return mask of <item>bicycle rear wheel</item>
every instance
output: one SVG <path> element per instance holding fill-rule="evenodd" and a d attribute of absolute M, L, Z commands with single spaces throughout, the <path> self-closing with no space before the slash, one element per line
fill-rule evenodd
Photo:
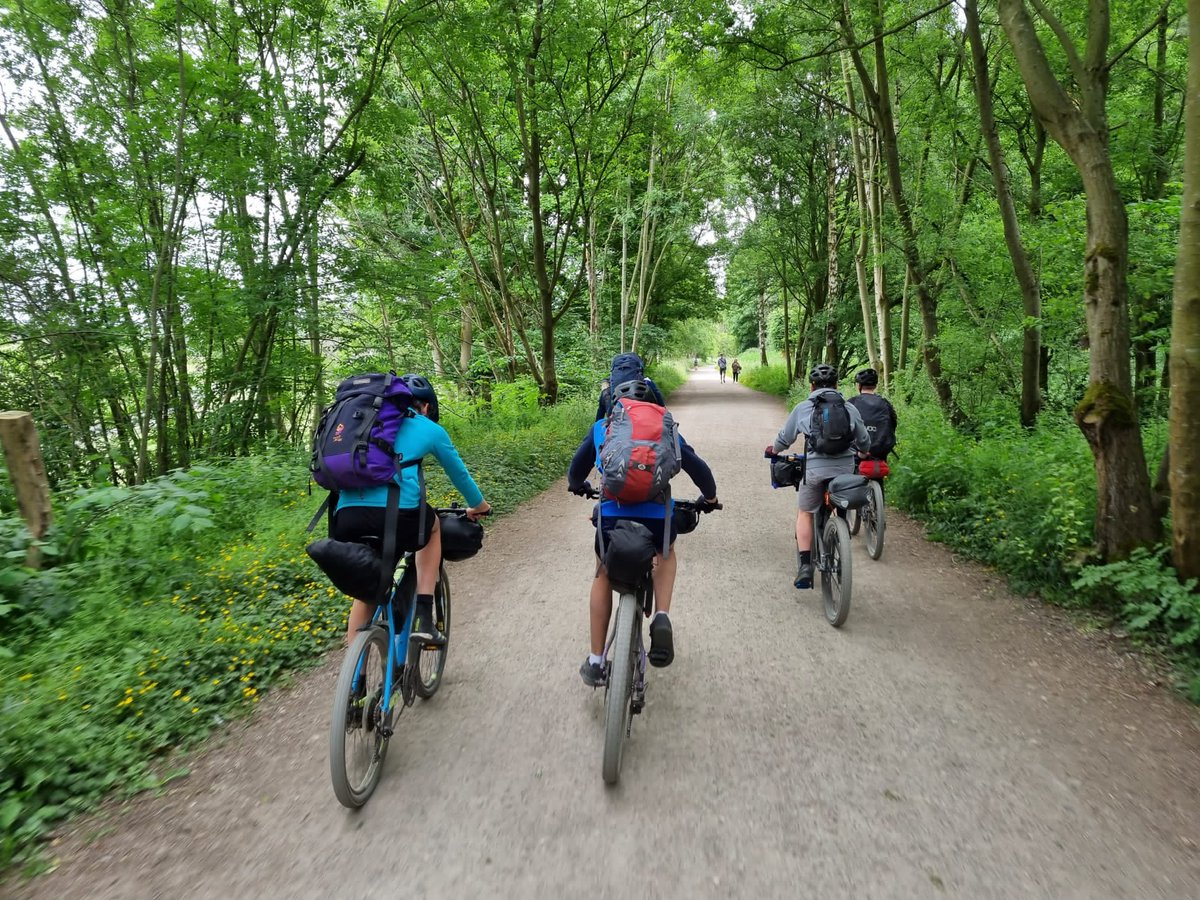
<path fill-rule="evenodd" d="M 329 752 L 332 786 L 339 802 L 349 808 L 360 808 L 372 794 L 379 781 L 389 740 L 380 734 L 385 676 L 390 661 L 387 630 L 376 626 L 357 635 L 345 656 L 338 679 L 330 721 Z"/>
<path fill-rule="evenodd" d="M 619 600 L 614 633 L 613 654 L 606 684 L 606 715 L 602 772 L 605 783 L 614 785 L 620 777 L 624 743 L 630 725 L 633 671 L 636 665 L 634 631 L 639 625 L 637 618 L 640 612 L 634 593 L 622 593 Z"/>
<path fill-rule="evenodd" d="M 440 647 L 425 646 L 421 650 L 416 661 L 417 669 L 412 683 L 416 694 L 423 699 L 428 699 L 434 696 L 440 686 L 448 652 L 450 632 L 451 606 L 449 581 L 442 566 L 434 596 L 434 608 L 435 618 L 438 629 L 446 638 L 446 643 Z"/>
<path fill-rule="evenodd" d="M 869 483 L 870 498 L 868 505 L 864 510 L 867 516 L 865 524 L 866 528 L 865 536 L 867 552 L 873 560 L 878 560 L 882 556 L 884 536 L 886 528 L 886 517 L 882 487 L 878 481 L 872 479 Z"/>
<path fill-rule="evenodd" d="M 826 618 L 833 627 L 840 627 L 847 619 L 850 607 L 852 580 L 850 537 L 848 526 L 843 518 L 833 515 L 826 524 L 824 532 L 824 547 L 825 557 L 822 568 L 822 588 Z"/>

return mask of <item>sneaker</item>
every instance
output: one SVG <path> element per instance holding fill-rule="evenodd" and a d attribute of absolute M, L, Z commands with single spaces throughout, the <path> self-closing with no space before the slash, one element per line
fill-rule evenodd
<path fill-rule="evenodd" d="M 585 684 L 594 688 L 605 685 L 605 670 L 603 664 L 590 662 L 589 658 L 586 657 L 580 668 L 580 674 L 582 679 Z"/>
<path fill-rule="evenodd" d="M 798 589 L 809 589 L 813 586 L 814 567 L 812 563 L 800 563 L 793 585 Z"/>
<path fill-rule="evenodd" d="M 650 628 L 651 648 L 648 654 L 650 665 L 657 667 L 665 667 L 671 664 L 674 656 L 672 627 L 668 616 L 664 613 L 655 615 L 651 622 Z"/>

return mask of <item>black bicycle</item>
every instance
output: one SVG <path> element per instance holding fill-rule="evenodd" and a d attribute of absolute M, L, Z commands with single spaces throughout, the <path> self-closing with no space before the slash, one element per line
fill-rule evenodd
<path fill-rule="evenodd" d="M 428 643 L 426 635 L 414 634 L 416 579 L 415 555 L 407 552 L 397 564 L 392 587 L 385 602 L 377 607 L 370 624 L 357 634 L 346 653 L 337 682 L 330 721 L 329 752 L 332 786 L 339 802 L 350 809 L 363 806 L 377 787 L 390 741 L 400 714 L 418 698 L 431 699 L 440 687 L 449 646 L 451 605 L 450 584 L 443 565 L 440 569 L 434 596 L 435 627 L 446 638 L 443 644 Z M 436 509 L 443 524 L 443 559 L 453 561 L 472 557 L 479 548 L 473 539 L 453 546 L 447 540 L 449 521 L 466 517 L 464 508 Z"/>
<path fill-rule="evenodd" d="M 849 614 L 853 579 L 850 529 L 846 517 L 850 510 L 860 510 L 869 500 L 868 480 L 859 475 L 847 474 L 833 478 L 826 487 L 822 504 L 814 514 L 814 567 L 821 576 L 824 612 L 828 622 L 835 628 L 843 626 Z M 793 487 L 797 491 L 805 476 L 805 454 L 767 455 L 772 462 L 772 487 Z"/>
<path fill-rule="evenodd" d="M 868 479 L 868 502 L 860 509 L 848 510 L 847 517 L 851 535 L 856 537 L 861 527 L 865 532 L 866 548 L 869 556 L 876 561 L 882 556 L 886 522 L 885 498 L 883 484 L 890 471 L 885 460 L 856 460 L 856 467 L 855 471 Z"/>
<path fill-rule="evenodd" d="M 614 784 L 619 780 L 625 740 L 631 735 L 632 716 L 642 712 L 645 705 L 647 658 L 641 621 L 654 615 L 652 569 L 648 566 L 632 583 L 620 585 L 617 609 L 605 647 L 605 728 L 602 767 L 602 775 L 606 784 Z M 701 499 L 694 502 L 674 501 L 675 509 L 695 515 L 723 508 L 721 504 L 708 504 Z M 600 497 L 600 492 L 588 485 L 577 494 L 594 499 Z"/>

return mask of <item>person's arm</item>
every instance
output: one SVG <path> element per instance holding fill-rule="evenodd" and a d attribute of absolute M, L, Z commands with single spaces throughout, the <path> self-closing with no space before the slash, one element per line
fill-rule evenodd
<path fill-rule="evenodd" d="M 806 399 L 795 407 L 776 436 L 773 446 L 774 452 L 779 453 L 791 447 L 799 435 L 804 434 L 804 424 L 811 413 L 811 403 Z"/>
<path fill-rule="evenodd" d="M 680 435 L 680 447 L 682 458 L 682 467 L 684 471 L 699 489 L 705 499 L 710 502 L 717 502 L 717 491 L 714 477 L 710 467 Z"/>
<path fill-rule="evenodd" d="M 472 478 L 447 432 L 441 426 L 431 422 L 433 427 L 431 451 L 450 479 L 455 488 L 461 493 L 469 508 L 482 513 L 487 509 L 482 492 Z M 476 509 L 483 506 L 482 510 Z"/>
<path fill-rule="evenodd" d="M 573 491 L 583 485 L 590 474 L 595 464 L 596 450 L 594 440 L 594 426 L 588 429 L 586 436 L 575 452 L 568 469 L 568 488 Z"/>

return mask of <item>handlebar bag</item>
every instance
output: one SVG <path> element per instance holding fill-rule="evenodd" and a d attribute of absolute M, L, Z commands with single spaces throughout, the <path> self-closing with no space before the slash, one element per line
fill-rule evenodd
<path fill-rule="evenodd" d="M 448 561 L 461 561 L 475 556 L 482 547 L 484 534 L 483 526 L 462 515 L 450 513 L 440 515 L 442 538 L 442 558 Z"/>
<path fill-rule="evenodd" d="M 794 460 L 782 457 L 778 457 L 771 462 L 771 469 L 772 487 L 796 487 L 802 483 L 806 466 L 803 460 Z"/>
<path fill-rule="evenodd" d="M 860 508 L 868 502 L 869 496 L 868 479 L 860 475 L 846 474 L 832 478 L 826 487 L 831 501 L 835 507 L 843 510 Z"/>

